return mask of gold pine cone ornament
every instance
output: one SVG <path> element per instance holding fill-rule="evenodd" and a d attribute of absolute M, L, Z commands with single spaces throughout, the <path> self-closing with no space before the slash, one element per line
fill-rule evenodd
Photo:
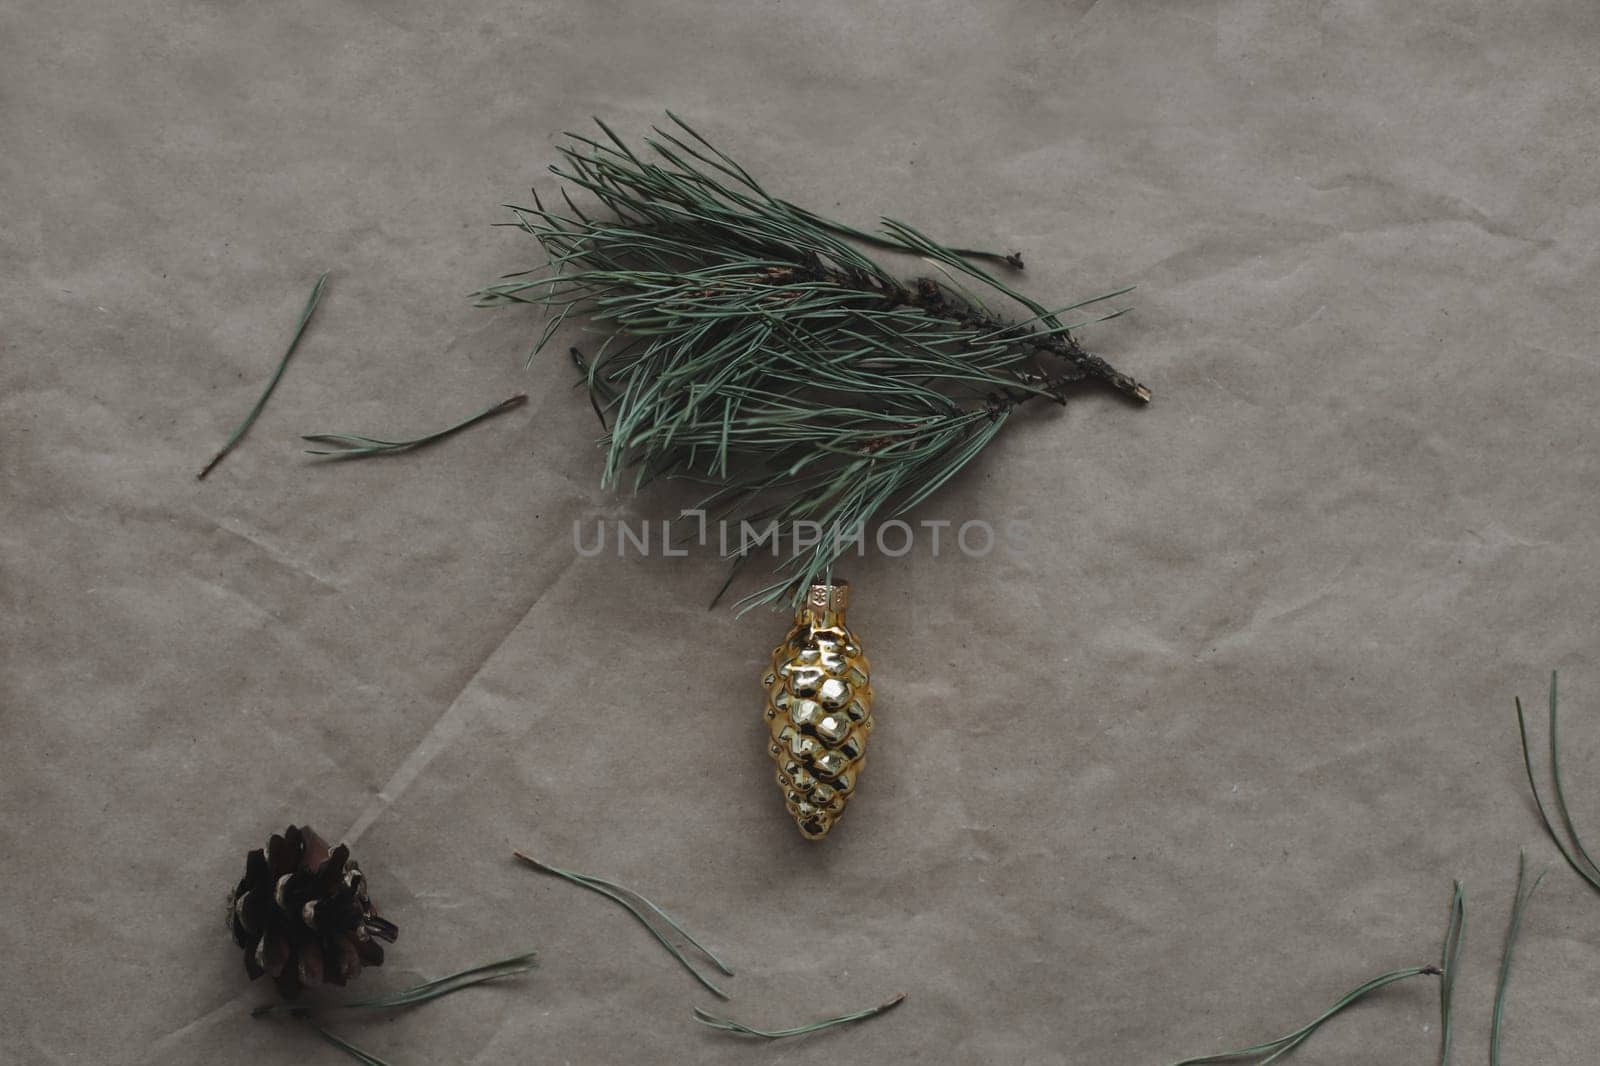
<path fill-rule="evenodd" d="M 789 811 L 806 839 L 822 839 L 843 813 L 856 788 L 864 763 L 868 736 L 874 724 L 868 663 L 857 637 L 844 623 L 850 586 L 845 581 L 810 586 L 786 640 L 774 650 L 772 664 L 763 679 L 767 697 L 764 714 L 770 735 L 768 751 L 776 767 L 776 780 Z"/>

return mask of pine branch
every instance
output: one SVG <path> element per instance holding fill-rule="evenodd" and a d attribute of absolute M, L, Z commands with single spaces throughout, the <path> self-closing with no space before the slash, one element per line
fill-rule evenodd
<path fill-rule="evenodd" d="M 1054 311 L 1012 288 L 980 264 L 987 260 L 1020 270 L 1020 256 L 951 248 L 905 223 L 885 218 L 875 234 L 829 219 L 770 194 L 740 165 L 670 112 L 671 126 L 656 129 L 639 154 L 599 120 L 597 137 L 570 134 L 552 171 L 562 184 L 560 204 L 509 205 L 515 226 L 538 240 L 546 261 L 480 291 L 482 305 L 534 304 L 550 316 L 534 354 L 575 314 L 609 335 L 591 358 L 576 357 L 592 404 L 607 430 L 603 485 L 618 485 L 629 471 L 635 490 L 661 477 L 704 481 L 715 489 L 705 502 L 724 517 L 814 523 L 829 531 L 860 529 L 873 519 L 901 513 L 936 492 L 986 447 L 1017 407 L 1040 399 L 1063 404 L 1075 384 L 1098 380 L 1142 403 L 1150 390 L 1081 347 L 1064 315 L 1123 294 L 1126 288 Z M 825 536 L 815 545 L 778 562 L 771 582 L 740 602 L 745 608 L 790 598 L 832 568 L 841 551 L 836 536 Z M 903 281 L 864 251 L 863 246 L 918 256 L 946 275 Z M 1007 298 L 1028 312 L 1010 320 L 988 309 L 981 293 Z M 1114 308 L 1089 319 L 1102 322 L 1127 310 Z"/>

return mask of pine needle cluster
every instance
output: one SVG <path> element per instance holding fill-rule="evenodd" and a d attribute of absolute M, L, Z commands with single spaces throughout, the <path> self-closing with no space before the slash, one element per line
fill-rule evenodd
<path fill-rule="evenodd" d="M 1126 289 L 1053 310 L 1010 287 L 982 264 L 1020 270 L 1021 257 L 948 247 L 905 223 L 885 218 L 878 232 L 867 233 L 772 196 L 740 165 L 671 113 L 669 129 L 655 128 L 641 156 L 601 121 L 597 138 L 571 133 L 552 172 L 563 182 L 560 205 L 511 206 L 517 227 L 538 239 L 547 260 L 532 270 L 511 274 L 478 293 L 481 305 L 538 304 L 551 314 L 535 354 L 573 314 L 587 318 L 607 336 L 589 358 L 573 351 L 606 434 L 603 485 L 617 485 L 630 471 L 635 490 L 664 476 L 702 481 L 709 491 L 697 508 L 716 519 L 811 526 L 831 533 L 777 563 L 774 580 L 740 602 L 745 607 L 797 597 L 810 583 L 826 579 L 847 542 L 839 535 L 905 512 L 932 495 L 991 442 L 1018 406 L 1037 399 L 1064 403 L 1072 385 L 1095 379 L 1143 403 L 1150 391 L 1080 346 L 1063 315 L 1124 293 Z M 942 275 L 903 281 L 867 253 L 874 248 L 918 256 Z M 978 293 L 1015 302 L 1028 315 L 1009 319 L 992 311 Z"/>

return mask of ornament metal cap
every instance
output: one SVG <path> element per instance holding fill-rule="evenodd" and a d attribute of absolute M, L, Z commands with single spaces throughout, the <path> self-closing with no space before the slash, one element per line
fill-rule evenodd
<path fill-rule="evenodd" d="M 842 579 L 832 584 L 818 583 L 810 585 L 805 598 L 804 607 L 816 612 L 832 612 L 843 613 L 848 609 L 850 594 L 850 586 L 848 581 Z"/>

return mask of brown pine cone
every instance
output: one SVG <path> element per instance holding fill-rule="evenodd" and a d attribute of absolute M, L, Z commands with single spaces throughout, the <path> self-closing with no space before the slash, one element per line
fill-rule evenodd
<path fill-rule="evenodd" d="M 283 835 L 273 835 L 265 848 L 247 853 L 245 874 L 229 897 L 229 924 L 235 941 L 244 951 L 244 966 L 251 979 L 270 974 L 283 997 L 294 998 L 308 984 L 329 983 L 342 986 L 365 966 L 381 965 L 385 954 L 375 938 L 393 943 L 398 928 L 373 912 L 364 877 L 344 844 L 332 849 L 311 827 L 290 826 Z"/>

